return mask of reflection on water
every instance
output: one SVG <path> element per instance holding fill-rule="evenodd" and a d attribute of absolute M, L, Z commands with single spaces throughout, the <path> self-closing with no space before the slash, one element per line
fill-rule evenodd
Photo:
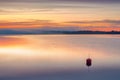
<path fill-rule="evenodd" d="M 115 79 L 116 80 L 120 80 L 119 73 L 120 75 L 120 57 L 119 59 L 120 53 L 120 36 L 118 35 L 24 35 L 18 36 L 1 36 L 0 39 L 0 79 L 9 80 L 81 80 L 79 79 L 86 80 L 95 80 L 93 79 L 102 80 L 107 80 L 107 79 L 111 80 Z M 88 57 L 89 54 L 93 61 L 93 64 L 91 68 L 89 73 L 88 74 L 87 68 L 85 62 Z"/>

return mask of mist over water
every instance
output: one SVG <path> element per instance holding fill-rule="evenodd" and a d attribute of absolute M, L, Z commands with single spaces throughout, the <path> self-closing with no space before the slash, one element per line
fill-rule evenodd
<path fill-rule="evenodd" d="M 15 36 L 1 36 L 0 39 L 0 80 L 81 80 L 120 80 L 120 52 L 120 36 L 118 35 L 21 35 L 17 36 L 13 35 Z M 92 66 L 90 67 L 88 72 L 88 68 L 85 63 L 86 59 L 90 56 L 93 62 Z"/>

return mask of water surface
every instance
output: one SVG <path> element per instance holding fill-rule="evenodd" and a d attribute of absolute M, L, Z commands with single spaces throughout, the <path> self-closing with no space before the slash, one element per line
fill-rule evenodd
<path fill-rule="evenodd" d="M 16 35 L 12 36 L 0 36 L 0 79 L 3 80 L 81 80 L 79 79 L 86 80 L 120 80 L 120 35 L 17 35 L 19 36 Z M 85 64 L 85 60 L 89 57 L 91 57 L 93 61 L 93 65 L 89 68 L 89 72 Z"/>

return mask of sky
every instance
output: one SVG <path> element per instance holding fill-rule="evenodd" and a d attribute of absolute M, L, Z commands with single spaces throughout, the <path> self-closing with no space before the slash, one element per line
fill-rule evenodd
<path fill-rule="evenodd" d="M 16 28 L 20 29 L 19 28 L 25 29 L 23 28 L 41 28 L 39 29 L 43 28 L 47 29 L 48 28 L 55 28 L 59 30 L 60 29 L 75 30 L 84 30 L 103 31 L 110 31 L 114 30 L 116 31 L 120 31 L 120 8 L 120 1 L 118 0 L 0 0 L 0 29 L 6 29 L 10 28 L 11 29 Z"/>

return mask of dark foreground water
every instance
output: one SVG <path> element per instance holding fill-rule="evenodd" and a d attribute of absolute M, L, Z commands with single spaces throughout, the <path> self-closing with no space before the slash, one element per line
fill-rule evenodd
<path fill-rule="evenodd" d="M 120 35 L 24 35 L 18 36 L 0 36 L 0 80 L 120 80 Z M 89 56 L 92 58 L 93 62 L 92 66 L 88 69 L 88 68 L 85 64 L 86 58 L 90 57 Z"/>

